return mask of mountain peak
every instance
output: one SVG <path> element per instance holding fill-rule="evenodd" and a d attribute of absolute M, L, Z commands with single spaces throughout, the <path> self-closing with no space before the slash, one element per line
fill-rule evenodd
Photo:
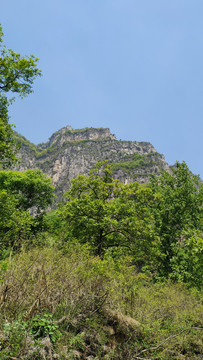
<path fill-rule="evenodd" d="M 66 126 L 53 133 L 49 139 L 48 142 L 39 144 L 38 147 L 42 149 L 44 149 L 53 145 L 54 144 L 61 146 L 66 142 L 78 141 L 87 140 L 117 140 L 115 135 L 111 133 L 109 128 L 96 128 L 88 127 L 81 129 L 74 129 L 69 125 Z"/>
<path fill-rule="evenodd" d="M 32 144 L 23 137 L 17 136 L 22 145 L 19 155 L 21 162 L 14 167 L 17 170 L 23 171 L 29 168 L 38 168 L 42 170 L 51 177 L 54 185 L 55 185 L 58 198 L 61 198 L 62 194 L 71 187 L 71 180 L 81 174 L 87 175 L 89 171 L 93 168 L 98 161 L 106 161 L 112 166 L 113 176 L 125 183 L 129 183 L 133 181 L 144 183 L 148 181 L 150 175 L 154 174 L 159 175 L 162 170 L 170 168 L 165 160 L 163 155 L 156 152 L 155 148 L 148 142 L 125 141 L 117 140 L 115 136 L 110 132 L 109 128 L 93 128 L 73 129 L 69 124 L 54 133 L 46 143 L 39 144 L 38 146 Z"/>

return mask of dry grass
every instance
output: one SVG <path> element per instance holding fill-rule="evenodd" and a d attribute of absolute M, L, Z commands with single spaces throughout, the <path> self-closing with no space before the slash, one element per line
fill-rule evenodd
<path fill-rule="evenodd" d="M 200 359 L 202 343 L 202 306 L 199 298 L 188 291 L 181 285 L 165 284 L 154 284 L 144 276 L 136 274 L 134 268 L 129 266 L 128 261 L 119 265 L 110 260 L 103 260 L 90 256 L 87 248 L 74 244 L 66 252 L 53 249 L 36 249 L 29 252 L 23 252 L 1 263 L 0 302 L 1 316 L 0 314 L 1 338 L 5 323 L 18 324 L 15 322 L 30 324 L 31 319 L 37 314 L 53 314 L 55 323 L 59 326 L 62 336 L 53 347 L 61 359 L 74 359 L 73 351 L 79 351 L 81 360 L 94 355 L 98 359 L 161 359 Z M 19 359 L 27 359 L 25 341 L 20 348 L 16 345 L 12 351 L 15 357 Z M 10 354 L 11 343 L 7 338 L 2 346 L 2 354 Z M 15 332 L 13 336 L 13 342 L 19 345 L 20 340 Z M 1 359 L 7 359 L 10 355 L 4 357 L 0 355 Z"/>

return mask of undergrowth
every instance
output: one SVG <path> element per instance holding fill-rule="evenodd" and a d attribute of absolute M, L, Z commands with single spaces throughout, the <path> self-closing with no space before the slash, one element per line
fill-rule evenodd
<path fill-rule="evenodd" d="M 88 247 L 79 245 L 75 243 L 62 250 L 47 248 L 36 249 L 29 252 L 24 251 L 1 262 L 0 303 L 1 310 L 0 319 L 0 359 L 90 359 L 130 359 L 154 359 L 158 360 L 181 359 L 202 359 L 202 309 L 200 292 L 193 290 L 187 290 L 184 285 L 169 283 L 155 284 L 150 277 L 137 273 L 129 256 L 118 262 L 110 257 L 102 260 L 89 254 Z"/>

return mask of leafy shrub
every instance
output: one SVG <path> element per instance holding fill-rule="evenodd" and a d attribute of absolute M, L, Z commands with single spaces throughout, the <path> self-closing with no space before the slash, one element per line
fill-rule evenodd
<path fill-rule="evenodd" d="M 28 238 L 33 220 L 27 211 L 21 211 L 19 208 L 19 203 L 17 198 L 13 195 L 8 194 L 6 190 L 0 190 L 0 254 L 0 258 L 5 256 L 6 252 L 9 248 L 18 249 L 22 246 L 23 241 Z"/>
<path fill-rule="evenodd" d="M 24 350 L 25 346 L 27 330 L 27 326 L 26 322 L 16 320 L 13 322 L 8 322 L 8 321 L 3 323 L 3 334 L 4 334 L 0 339 L 0 356 L 1 360 L 11 358 L 17 354 L 20 354 L 23 348 Z"/>
<path fill-rule="evenodd" d="M 47 336 L 51 339 L 52 343 L 56 342 L 61 336 L 62 335 L 60 331 L 59 332 L 59 327 L 53 319 L 53 315 L 45 313 L 46 314 L 41 315 L 37 315 L 33 318 L 31 319 L 30 326 L 30 334 L 36 338 L 36 339 L 43 338 Z"/>

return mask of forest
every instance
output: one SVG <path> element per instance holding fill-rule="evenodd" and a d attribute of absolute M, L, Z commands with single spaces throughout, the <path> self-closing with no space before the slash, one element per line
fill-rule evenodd
<path fill-rule="evenodd" d="M 17 150 L 8 114 L 9 105 L 14 101 L 8 96 L 11 92 L 22 97 L 31 93 L 34 79 L 41 74 L 34 56 L 24 57 L 3 46 L 3 33 L 0 27 L 0 166 L 0 359 L 25 359 L 29 360 L 52 359 L 116 359 L 120 360 L 143 359 L 165 360 L 172 359 L 202 359 L 203 340 L 202 335 L 203 228 L 203 184 L 200 178 L 192 173 L 185 162 L 175 164 L 169 172 L 164 170 L 160 176 L 151 176 L 148 183 L 142 185 L 136 182 L 124 184 L 113 177 L 111 166 L 106 162 L 99 162 L 88 176 L 80 175 L 72 181 L 71 189 L 65 193 L 62 202 L 57 204 L 51 179 L 38 169 L 21 172 L 13 171 L 8 167 L 18 160 L 15 155 Z"/>

